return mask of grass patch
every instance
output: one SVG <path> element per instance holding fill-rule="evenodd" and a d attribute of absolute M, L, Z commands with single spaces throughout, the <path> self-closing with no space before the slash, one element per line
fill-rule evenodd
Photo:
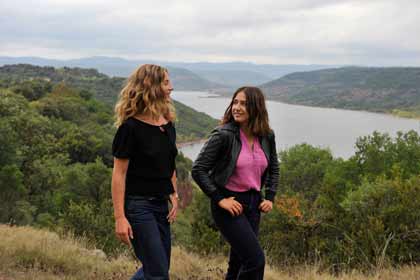
<path fill-rule="evenodd" d="M 129 279 L 139 265 L 128 253 L 115 258 L 109 258 L 100 251 L 90 247 L 84 239 L 70 237 L 60 238 L 56 233 L 30 227 L 12 227 L 5 225 L 0 225 L 0 273 L 0 280 L 56 280 L 60 279 L 69 280 L 90 280 L 99 279 L 116 280 Z M 397 269 L 383 269 L 369 275 L 354 271 L 338 276 L 334 276 L 327 273 L 320 272 L 316 266 L 302 266 L 280 271 L 268 266 L 265 273 L 265 280 L 276 280 L 280 279 L 289 280 L 296 279 L 319 280 L 390 280 L 394 279 L 417 280 L 420 273 L 420 266 L 410 266 Z M 172 280 L 219 280 L 224 278 L 224 272 L 226 271 L 227 259 L 223 256 L 204 257 L 190 253 L 176 245 L 173 249 L 170 275 Z"/>

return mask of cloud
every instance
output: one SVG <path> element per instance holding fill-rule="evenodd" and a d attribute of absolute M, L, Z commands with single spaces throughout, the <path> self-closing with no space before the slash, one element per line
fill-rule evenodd
<path fill-rule="evenodd" d="M 73 0 L 29 2 L 19 0 L 7 3 L 0 3 L 0 35 L 2 39 L 0 55 L 25 55 L 61 58 L 101 55 L 110 55 L 128 58 L 147 58 L 159 60 L 212 61 L 253 61 L 259 63 L 307 63 L 383 65 L 420 65 L 420 40 L 418 34 L 420 8 L 414 0 L 375 0 L 371 1 L 353 0 L 338 0 L 252 1 L 237 0 L 227 5 L 226 0 L 200 1 L 188 0 L 168 1 L 91 1 Z"/>

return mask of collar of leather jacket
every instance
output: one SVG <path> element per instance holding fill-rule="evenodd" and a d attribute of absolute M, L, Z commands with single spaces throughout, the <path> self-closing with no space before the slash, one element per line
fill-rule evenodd
<path fill-rule="evenodd" d="M 232 131 L 235 135 L 237 137 L 240 139 L 240 128 L 238 124 L 234 122 L 230 122 L 221 126 L 219 129 L 224 130 Z M 267 136 L 269 139 L 273 134 L 273 132 L 270 132 Z M 260 141 L 265 137 L 260 136 L 258 136 L 258 137 Z"/>
<path fill-rule="evenodd" d="M 239 126 L 238 124 L 234 122 L 229 122 L 231 123 L 227 123 L 221 126 L 221 129 L 224 130 L 229 130 L 233 132 L 239 136 L 240 130 Z"/>

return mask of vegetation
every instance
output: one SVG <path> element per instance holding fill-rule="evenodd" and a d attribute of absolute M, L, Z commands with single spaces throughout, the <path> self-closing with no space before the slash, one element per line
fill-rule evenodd
<path fill-rule="evenodd" d="M 54 84 L 59 83 L 64 83 L 76 89 L 80 89 L 93 95 L 98 99 L 110 104 L 114 104 L 117 98 L 119 92 L 124 82 L 124 78 L 110 78 L 94 69 L 72 68 L 65 67 L 57 69 L 48 66 L 42 67 L 25 64 L 20 64 L 18 65 L 8 65 L 0 67 L 0 79 L 5 80 L 10 85 L 24 81 L 38 80 L 43 81 L 50 82 Z"/>
<path fill-rule="evenodd" d="M 267 253 L 269 262 L 281 267 L 298 266 L 304 264 L 318 264 L 320 268 L 332 271 L 348 271 L 353 268 L 370 271 L 382 268 L 389 265 L 414 264 L 419 263 L 420 230 L 420 137 L 414 130 L 404 134 L 400 132 L 394 140 L 389 135 L 376 132 L 357 141 L 355 155 L 347 160 L 333 158 L 329 150 L 316 148 L 306 144 L 297 145 L 280 153 L 280 167 L 279 192 L 272 213 L 263 216 L 260 232 L 260 238 Z M 208 201 L 203 194 L 198 193 L 175 227 L 175 240 L 190 250 L 203 253 L 226 253 L 226 247 L 210 218 Z"/>
<path fill-rule="evenodd" d="M 58 114 L 58 112 L 47 112 L 51 107 L 66 106 L 66 108 L 56 110 L 65 110 L 67 115 L 72 115 L 77 116 L 80 112 L 79 121 L 83 122 L 84 118 L 87 114 L 86 110 L 93 110 L 93 106 L 101 107 L 100 113 L 97 117 L 100 124 L 108 122 L 111 118 L 111 108 L 115 103 L 120 90 L 124 82 L 124 78 L 110 78 L 94 69 L 72 68 L 65 67 L 57 69 L 50 67 L 42 67 L 24 64 L 17 65 L 7 65 L 0 68 L 0 87 L 8 88 L 14 92 L 22 95 L 29 101 L 36 101 L 51 91 L 54 85 L 60 84 L 61 88 L 56 90 L 55 98 L 43 99 L 44 113 L 49 114 Z M 198 140 L 203 138 L 217 125 L 217 121 L 206 114 L 198 112 L 174 100 L 175 107 L 177 111 L 177 124 L 178 142 Z M 69 103 L 69 94 L 62 94 L 63 90 L 68 91 L 67 87 L 72 89 L 70 91 L 77 92 L 78 96 L 95 104 L 85 104 L 88 106 L 80 106 L 73 97 L 72 103 Z M 96 101 L 91 101 L 95 99 L 105 102 L 108 106 Z"/>
<path fill-rule="evenodd" d="M 31 280 L 56 280 L 60 279 L 73 280 L 92 280 L 96 279 L 117 280 L 129 279 L 136 269 L 138 265 L 131 256 L 127 254 L 112 258 L 107 257 L 83 238 L 65 235 L 60 236 L 50 231 L 27 227 L 12 227 L 0 225 L 0 275 L 0 279 Z M 419 267 L 404 267 L 398 270 L 390 269 L 377 271 L 371 275 L 364 275 L 356 271 L 338 276 L 318 271 L 317 266 L 303 266 L 290 270 L 278 271 L 269 266 L 265 270 L 265 279 L 269 280 L 286 279 L 284 280 L 301 279 L 324 280 L 368 280 L 381 279 L 385 280 L 398 279 L 415 280 L 420 272 Z M 195 254 L 190 253 L 175 245 L 172 250 L 170 277 L 175 280 L 218 280 L 223 278 L 223 273 L 226 269 L 226 261 L 221 257 L 203 258 Z"/>
<path fill-rule="evenodd" d="M 34 225 L 63 230 L 84 236 L 109 253 L 116 253 L 122 250 L 119 242 L 113 237 L 114 225 L 112 212 L 110 188 L 112 163 L 111 145 L 115 130 L 113 123 L 111 107 L 94 99 L 84 91 L 73 89 L 62 83 L 55 84 L 41 79 L 10 84 L 8 88 L 0 88 L 0 223 L 9 223 L 19 225 Z M 180 190 L 187 201 L 191 199 L 191 184 L 187 174 L 192 163 L 180 154 L 177 158 Z M 204 124 L 199 132 L 195 127 L 191 133 L 185 123 L 180 132 L 180 138 L 188 139 L 205 136 Z M 195 113 L 182 105 L 183 110 L 187 111 L 191 118 Z"/>
<path fill-rule="evenodd" d="M 289 74 L 284 77 L 262 85 L 263 88 L 269 98 L 289 103 L 313 106 L 330 107 L 379 112 L 394 113 L 397 115 L 407 117 L 420 117 L 420 68 L 378 68 L 356 67 L 345 67 L 341 68 Z"/>
<path fill-rule="evenodd" d="M 114 104 L 118 94 L 125 80 L 123 77 L 127 77 L 137 66 L 134 64 L 124 66 L 123 74 L 119 71 L 122 75 L 110 77 L 97 71 L 99 70 L 90 68 L 90 69 L 75 67 L 70 68 L 68 67 L 56 68 L 48 66 L 41 67 L 28 64 L 18 64 L 16 65 L 7 65 L 0 67 L 0 79 L 10 79 L 14 81 L 21 81 L 40 78 L 54 83 L 63 82 L 75 88 L 82 89 L 87 91 L 93 93 L 95 97 L 109 104 Z M 205 90 L 225 88 L 225 86 L 212 82 L 202 78 L 190 71 L 185 69 L 170 67 L 169 70 L 172 82 L 176 90 Z M 115 69 L 115 65 L 108 67 L 101 67 L 104 71 L 112 69 Z"/>
<path fill-rule="evenodd" d="M 394 138 L 377 132 L 357 140 L 355 154 L 347 160 L 333 157 L 330 151 L 302 144 L 281 152 L 279 191 L 273 212 L 263 216 L 260 234 L 262 244 L 267 253 L 269 263 L 283 269 L 313 265 L 320 271 L 344 272 L 355 268 L 370 272 L 381 271 L 386 268 L 417 264 L 420 258 L 420 137 L 415 131 L 399 134 Z M 112 124 L 112 108 L 94 98 L 87 91 L 71 88 L 65 84 L 36 79 L 19 82 L 4 79 L 1 83 L 0 101 L 0 222 L 12 225 L 28 225 L 50 229 L 60 233 L 72 233 L 83 238 L 93 247 L 100 248 L 109 256 L 116 256 L 127 251 L 115 238 L 110 193 L 112 159 L 110 148 L 115 129 Z M 174 244 L 201 255 L 224 255 L 228 248 L 215 227 L 210 216 L 208 199 L 191 182 L 189 175 L 192 162 L 181 155 L 176 159 L 183 210 L 173 229 Z M 21 248 L 13 257 L 23 258 L 24 269 L 35 268 L 40 272 L 73 274 L 76 269 L 59 263 L 57 268 L 38 249 L 30 253 Z M 9 248 L 0 250 L 0 257 L 11 255 Z M 182 109 L 187 118 L 195 120 L 187 108 Z M 199 126 L 192 126 L 192 131 L 200 131 Z M 95 266 L 88 266 L 84 271 L 90 271 Z M 221 270 L 213 267 L 217 276 Z M 40 264 L 38 257 L 48 264 Z"/>

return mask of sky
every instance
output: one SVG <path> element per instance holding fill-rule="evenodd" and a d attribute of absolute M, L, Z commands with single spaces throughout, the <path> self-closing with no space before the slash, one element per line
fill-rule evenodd
<path fill-rule="evenodd" d="M 420 66 L 420 2 L 416 0 L 260 0 L 253 1 L 233 0 L 158 0 L 154 1 L 132 0 L 109 1 L 105 0 L 42 0 L 38 1 L 0 0 L 0 56 L 33 56 L 60 59 L 67 59 L 97 56 L 107 56 L 131 59 L 151 59 L 161 61 L 196 62 L 200 61 L 217 62 L 242 61 L 263 64 L 336 64 L 382 66 Z"/>

